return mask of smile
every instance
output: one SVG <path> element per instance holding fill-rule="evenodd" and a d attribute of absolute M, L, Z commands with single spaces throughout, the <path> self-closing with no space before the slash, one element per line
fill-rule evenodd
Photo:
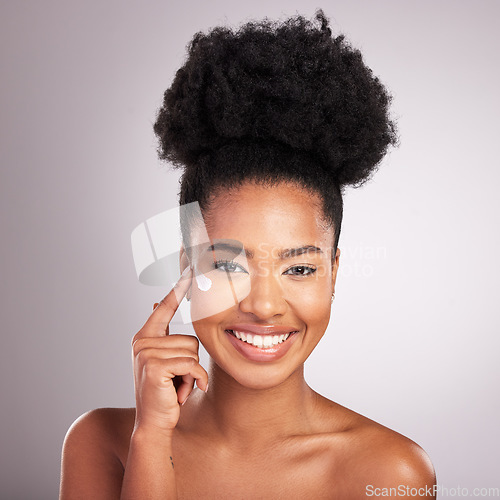
<path fill-rule="evenodd" d="M 238 339 L 254 346 L 262 349 L 271 348 L 280 344 L 287 340 L 290 335 L 296 332 L 290 332 L 285 334 L 277 335 L 260 335 L 254 334 L 247 332 L 238 331 L 234 330 L 225 330 L 234 336 Z"/>

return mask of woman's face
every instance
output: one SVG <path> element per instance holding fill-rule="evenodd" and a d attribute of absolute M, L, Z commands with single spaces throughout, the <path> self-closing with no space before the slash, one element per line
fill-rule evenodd
<path fill-rule="evenodd" d="M 291 375 L 308 357 L 323 335 L 330 319 L 331 303 L 339 261 L 339 252 L 331 259 L 334 236 L 333 227 L 327 227 L 322 215 L 320 198 L 293 184 L 283 183 L 270 187 L 247 183 L 241 187 L 219 195 L 214 199 L 205 222 L 210 243 L 197 245 L 197 229 L 193 230 L 193 253 L 192 262 L 197 276 L 191 288 L 191 309 L 194 328 L 200 340 L 216 364 L 245 387 L 266 388 L 278 385 Z"/>

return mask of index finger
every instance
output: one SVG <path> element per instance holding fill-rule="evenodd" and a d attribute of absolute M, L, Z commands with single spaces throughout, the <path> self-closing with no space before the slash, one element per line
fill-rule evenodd
<path fill-rule="evenodd" d="M 190 287 L 193 274 L 192 269 L 189 265 L 184 271 L 180 278 L 169 293 L 161 300 L 139 332 L 134 337 L 133 341 L 145 337 L 160 337 L 168 335 L 168 326 L 180 304 Z"/>

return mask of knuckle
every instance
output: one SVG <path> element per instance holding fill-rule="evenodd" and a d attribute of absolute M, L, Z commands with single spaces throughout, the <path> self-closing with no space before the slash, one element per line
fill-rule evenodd
<path fill-rule="evenodd" d="M 195 363 L 199 363 L 199 357 L 197 353 L 196 352 L 194 353 L 191 352 L 190 354 L 192 360 L 193 359 Z"/>
<path fill-rule="evenodd" d="M 158 307 L 160 307 L 160 306 L 165 308 L 170 309 L 171 305 L 170 307 L 169 299 L 169 295 L 163 297 L 160 302 Z"/>
<path fill-rule="evenodd" d="M 197 365 L 198 364 L 197 360 L 190 356 L 190 357 L 186 358 L 188 359 L 186 360 L 189 367 L 193 367 Z"/>
<path fill-rule="evenodd" d="M 144 362 L 143 367 L 144 374 L 147 379 L 153 379 L 157 378 L 160 372 L 161 368 L 161 360 L 154 358 L 149 358 Z"/>
<path fill-rule="evenodd" d="M 141 363 L 144 367 L 145 366 L 149 363 L 150 365 L 154 360 L 154 359 L 151 355 L 151 350 L 149 349 L 141 349 L 141 350 L 136 353 L 138 354 L 135 354 L 136 360 L 140 365 Z"/>
<path fill-rule="evenodd" d="M 132 347 L 134 356 L 138 355 L 143 351 L 152 347 L 151 342 L 151 338 L 146 337 L 142 337 L 137 339 L 134 343 Z"/>
<path fill-rule="evenodd" d="M 199 346 L 199 339 L 195 336 L 190 335 L 189 340 L 191 343 L 193 347 L 193 348 L 197 350 Z"/>
<path fill-rule="evenodd" d="M 132 346 L 134 346 L 135 342 L 140 339 L 140 336 L 142 331 L 141 330 L 135 334 L 132 338 L 131 343 Z"/>
<path fill-rule="evenodd" d="M 140 351 L 141 351 L 143 347 L 143 343 L 144 343 L 142 338 L 137 338 L 136 340 L 132 342 L 132 347 L 134 356 L 137 356 Z"/>
<path fill-rule="evenodd" d="M 177 357 L 179 357 L 188 359 L 192 359 L 197 363 L 199 362 L 199 358 L 198 354 L 189 348 L 182 348 L 177 351 Z"/>

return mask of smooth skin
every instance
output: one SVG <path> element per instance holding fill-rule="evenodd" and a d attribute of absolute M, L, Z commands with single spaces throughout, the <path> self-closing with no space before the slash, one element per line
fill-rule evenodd
<path fill-rule="evenodd" d="M 267 187 L 249 182 L 217 196 L 211 206 L 207 229 L 210 239 L 229 239 L 241 241 L 250 256 L 245 270 L 251 280 L 251 292 L 234 306 L 193 323 L 197 335 L 211 357 L 208 375 L 198 362 L 198 339 L 190 335 L 169 335 L 168 326 L 182 297 L 189 294 L 192 310 L 202 307 L 208 296 L 194 285 L 185 251 L 181 251 L 181 267 L 187 271 L 173 290 L 164 298 L 132 340 L 136 409 L 96 409 L 78 418 L 67 433 L 63 449 L 60 499 L 316 499 L 357 499 L 384 494 L 382 488 L 406 489 L 413 498 L 434 498 L 435 473 L 427 454 L 410 439 L 317 394 L 304 380 L 304 362 L 320 340 L 330 320 L 331 300 L 339 265 L 340 251 L 332 255 L 333 229 L 324 223 L 319 197 L 290 182 Z M 262 325 L 292 325 L 299 333 L 289 351 L 280 359 L 264 362 L 251 361 L 242 356 L 228 339 L 227 326 L 238 323 Z M 309 244 L 322 250 L 278 258 L 279 250 L 301 248 Z"/>

